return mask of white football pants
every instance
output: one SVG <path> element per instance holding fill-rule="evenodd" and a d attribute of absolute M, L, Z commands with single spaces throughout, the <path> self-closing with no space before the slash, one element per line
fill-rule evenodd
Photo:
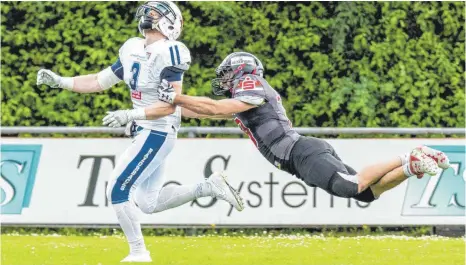
<path fill-rule="evenodd" d="M 107 189 L 107 197 L 112 204 L 118 218 L 120 224 L 130 244 L 133 242 L 142 241 L 142 236 L 137 207 L 147 214 L 157 212 L 176 207 L 200 197 L 210 196 L 212 191 L 209 185 L 204 181 L 195 185 L 175 185 L 163 187 L 164 181 L 164 160 L 172 150 L 176 139 L 176 135 L 147 129 L 144 129 L 139 131 L 132 144 L 123 154 L 119 160 L 111 176 Z"/>

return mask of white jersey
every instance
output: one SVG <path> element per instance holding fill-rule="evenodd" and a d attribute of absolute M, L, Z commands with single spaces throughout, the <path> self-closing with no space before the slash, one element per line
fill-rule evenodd
<path fill-rule="evenodd" d="M 190 53 L 188 49 L 183 43 L 176 41 L 172 41 L 165 39 L 157 41 L 145 47 L 145 40 L 141 38 L 136 37 L 130 39 L 124 43 L 119 52 L 119 60 L 112 67 L 113 72 L 128 85 L 131 93 L 131 97 L 133 104 L 133 108 L 144 108 L 158 102 L 158 88 L 162 79 L 165 79 L 170 82 L 177 81 L 182 81 L 183 72 L 188 69 L 191 61 Z M 136 124 L 148 129 L 156 130 L 169 133 L 177 132 L 180 126 L 181 120 L 181 108 L 176 106 L 176 111 L 172 114 L 156 120 L 137 120 Z"/>

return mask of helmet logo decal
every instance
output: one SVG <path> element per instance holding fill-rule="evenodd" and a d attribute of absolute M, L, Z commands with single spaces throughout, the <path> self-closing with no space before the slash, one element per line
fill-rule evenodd
<path fill-rule="evenodd" d="M 243 70 L 246 65 L 245 63 L 241 65 L 234 70 L 234 73 L 235 75 L 242 70 Z"/>
<path fill-rule="evenodd" d="M 247 64 L 256 65 L 256 64 L 253 58 L 246 56 L 238 56 L 231 58 L 231 65 Z"/>

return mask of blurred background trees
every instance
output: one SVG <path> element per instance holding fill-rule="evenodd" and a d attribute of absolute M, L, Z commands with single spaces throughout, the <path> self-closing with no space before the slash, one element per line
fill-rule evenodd
<path fill-rule="evenodd" d="M 242 50 L 256 54 L 265 64 L 267 80 L 282 96 L 289 116 L 295 126 L 328 127 L 464 127 L 465 91 L 465 61 L 464 2 L 179 2 L 184 16 L 185 26 L 181 39 L 192 52 L 193 65 L 185 76 L 184 93 L 212 97 L 209 80 L 214 77 L 214 69 L 228 53 Z M 64 76 L 94 73 L 110 65 L 117 59 L 119 47 L 130 37 L 139 36 L 134 14 L 139 2 L 1 2 L 1 62 L 2 112 L 1 121 L 3 126 L 99 126 L 106 111 L 132 107 L 129 92 L 124 83 L 99 94 L 83 95 L 36 85 L 36 73 L 41 68 L 48 68 Z M 219 126 L 234 126 L 233 122 L 202 120 L 185 120 L 184 125 Z"/>

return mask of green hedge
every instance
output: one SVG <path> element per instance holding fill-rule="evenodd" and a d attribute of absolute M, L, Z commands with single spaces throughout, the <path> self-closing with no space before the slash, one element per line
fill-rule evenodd
<path fill-rule="evenodd" d="M 329 237 L 352 236 L 361 236 L 394 235 L 417 236 L 426 236 L 433 235 L 433 227 L 426 226 L 390 227 L 381 227 L 362 225 L 364 226 L 341 226 L 337 227 L 333 226 L 326 227 L 324 226 L 309 228 L 220 228 L 216 227 L 206 228 L 159 228 L 152 225 L 145 229 L 143 225 L 142 233 L 145 236 L 220 236 L 241 237 L 246 236 L 265 237 L 291 235 L 304 236 L 308 236 L 317 235 Z M 108 228 L 89 228 L 67 227 L 50 228 L 44 227 L 17 227 L 3 226 L 0 232 L 0 235 L 28 235 L 35 234 L 41 236 L 53 235 L 74 236 L 123 236 L 123 232 L 114 225 Z"/>
<path fill-rule="evenodd" d="M 210 80 L 214 75 L 214 69 L 229 52 L 244 50 L 257 54 L 266 66 L 266 78 L 283 96 L 287 111 L 295 126 L 384 127 L 464 127 L 465 90 L 465 52 L 464 37 L 465 3 L 459 2 L 180 2 L 186 24 L 181 40 L 191 49 L 193 65 L 186 75 L 184 89 L 186 94 L 211 96 Z M 134 13 L 139 2 L 1 2 L 1 62 L 2 112 L 1 121 L 3 126 L 39 126 L 54 125 L 99 126 L 105 111 L 131 107 L 128 89 L 122 84 L 106 92 L 90 95 L 82 95 L 35 85 L 37 71 L 43 67 L 52 69 L 62 75 L 69 76 L 96 72 L 112 64 L 118 56 L 118 50 L 125 40 L 138 34 Z M 234 125 L 231 121 L 185 120 L 185 125 Z"/>

